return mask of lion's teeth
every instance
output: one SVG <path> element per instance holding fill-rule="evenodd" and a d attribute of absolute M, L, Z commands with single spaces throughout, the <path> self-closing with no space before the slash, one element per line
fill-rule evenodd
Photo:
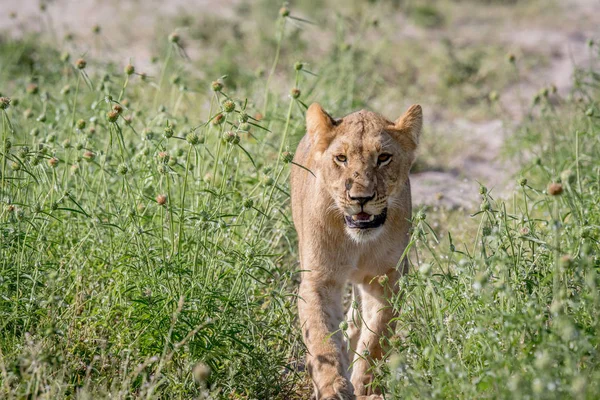
<path fill-rule="evenodd" d="M 372 215 L 370 216 L 368 221 L 371 222 L 374 220 L 374 215 Z"/>
<path fill-rule="evenodd" d="M 356 221 L 358 218 L 359 217 L 355 214 L 356 215 L 352 215 L 352 220 Z"/>

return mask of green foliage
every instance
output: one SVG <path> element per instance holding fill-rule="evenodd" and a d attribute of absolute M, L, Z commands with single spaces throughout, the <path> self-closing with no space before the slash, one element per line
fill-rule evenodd
<path fill-rule="evenodd" d="M 488 110 L 488 92 L 516 80 L 515 69 L 505 65 L 506 48 L 477 44 L 427 43 L 404 41 L 398 45 L 388 37 L 398 28 L 383 17 L 403 9 L 415 22 L 428 27 L 448 23 L 436 7 L 399 3 L 390 8 L 354 2 L 314 21 L 324 27 L 329 43 L 318 43 L 303 18 L 277 16 L 280 4 L 267 1 L 237 9 L 239 20 L 176 17 L 181 34 L 158 34 L 156 74 L 141 75 L 141 68 L 105 65 L 102 60 L 77 61 L 77 55 L 60 53 L 38 37 L 0 40 L 0 83 L 2 99 L 0 144 L 0 393 L 7 398 L 178 398 L 283 399 L 307 398 L 310 386 L 302 369 L 303 349 L 296 320 L 297 252 L 289 210 L 290 153 L 303 134 L 305 105 L 317 99 L 335 116 L 366 106 L 398 116 L 400 100 L 420 101 L 447 117 Z M 515 137 L 512 153 L 533 153 L 534 160 L 523 160 L 523 177 L 511 204 L 498 203 L 483 189 L 481 211 L 470 219 L 458 214 L 468 234 L 451 230 L 447 238 L 437 238 L 425 213 L 416 218 L 410 257 L 415 270 L 402 279 L 403 296 L 390 301 L 399 312 L 397 333 L 392 337 L 389 361 L 377 365 L 377 381 L 391 398 L 587 398 L 598 397 L 598 271 L 599 265 L 598 74 L 581 70 L 573 100 L 558 102 L 550 90 L 537 96 L 533 117 Z M 424 150 L 437 167 L 449 147 L 439 136 Z M 193 64 L 185 58 L 187 38 L 200 41 L 206 53 Z M 544 191 L 549 182 L 562 182 L 562 195 L 550 196 Z M 260 31 L 248 31 L 246 20 L 258 21 Z M 310 10 L 314 2 L 298 2 L 301 9 Z M 450 235 L 469 238 L 462 245 Z"/>
<path fill-rule="evenodd" d="M 481 211 L 472 216 L 479 227 L 473 240 L 463 244 L 453 242 L 450 229 L 449 240 L 440 241 L 426 221 L 417 221 L 411 243 L 416 248 L 415 271 L 402 279 L 403 295 L 391 302 L 398 310 L 398 336 L 394 341 L 390 365 L 383 366 L 389 372 L 389 389 L 392 397 L 511 398 L 595 398 L 599 391 L 600 366 L 598 362 L 600 285 L 600 171 L 596 161 L 600 155 L 600 146 L 597 139 L 599 120 L 586 114 L 587 109 L 595 107 L 599 98 L 597 74 L 580 72 L 578 95 L 591 100 L 582 104 L 570 103 L 556 109 L 549 98 L 539 103 L 539 116 L 521 129 L 524 135 L 537 132 L 528 149 L 538 155 L 522 172 L 512 204 L 497 203 L 483 187 Z M 559 117 L 566 124 L 559 132 L 553 126 Z"/>

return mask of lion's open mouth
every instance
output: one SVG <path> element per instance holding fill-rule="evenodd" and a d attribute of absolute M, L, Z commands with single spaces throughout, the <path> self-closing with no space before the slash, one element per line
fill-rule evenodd
<path fill-rule="evenodd" d="M 350 228 L 357 229 L 369 229 L 376 228 L 384 224 L 387 214 L 387 209 L 384 209 L 382 213 L 378 215 L 372 215 L 365 212 L 361 212 L 357 214 L 351 215 L 345 215 L 344 217 L 346 225 Z"/>

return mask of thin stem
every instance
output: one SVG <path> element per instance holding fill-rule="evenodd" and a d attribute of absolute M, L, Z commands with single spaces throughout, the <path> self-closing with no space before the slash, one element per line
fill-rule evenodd
<path fill-rule="evenodd" d="M 186 163 L 183 187 L 181 199 L 181 207 L 179 223 L 179 230 L 178 245 L 177 247 L 178 255 L 181 251 L 181 244 L 183 237 L 184 214 L 185 204 L 185 200 L 187 188 L 187 182 L 188 174 L 190 163 L 190 157 L 193 146 L 189 145 L 186 159 Z"/>
<path fill-rule="evenodd" d="M 79 88 L 81 77 L 81 71 L 78 75 L 76 85 L 76 89 L 73 103 L 72 116 L 70 128 L 70 132 L 72 136 L 73 133 L 73 129 L 75 124 L 75 114 L 77 101 Z"/>
<path fill-rule="evenodd" d="M 164 62 L 159 82 L 153 103 L 153 109 L 156 110 L 158 102 L 158 98 L 162 88 L 166 73 L 167 68 L 169 63 L 172 56 L 172 51 L 173 47 L 170 43 L 169 45 L 167 55 Z"/>
<path fill-rule="evenodd" d="M 269 97 L 269 88 L 270 82 L 272 77 L 275 72 L 279 60 L 282 40 L 286 22 L 285 16 L 280 23 L 280 28 L 277 33 L 277 41 L 275 57 L 271 68 L 265 85 L 265 89 L 263 110 L 262 114 L 265 115 L 268 107 Z"/>

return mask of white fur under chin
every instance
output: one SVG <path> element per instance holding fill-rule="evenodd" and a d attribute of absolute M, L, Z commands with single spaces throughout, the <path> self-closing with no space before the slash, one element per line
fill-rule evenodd
<path fill-rule="evenodd" d="M 384 229 L 385 224 L 376 228 L 366 229 L 360 229 L 345 227 L 346 232 L 354 242 L 359 243 L 363 243 L 372 242 L 380 236 Z"/>

